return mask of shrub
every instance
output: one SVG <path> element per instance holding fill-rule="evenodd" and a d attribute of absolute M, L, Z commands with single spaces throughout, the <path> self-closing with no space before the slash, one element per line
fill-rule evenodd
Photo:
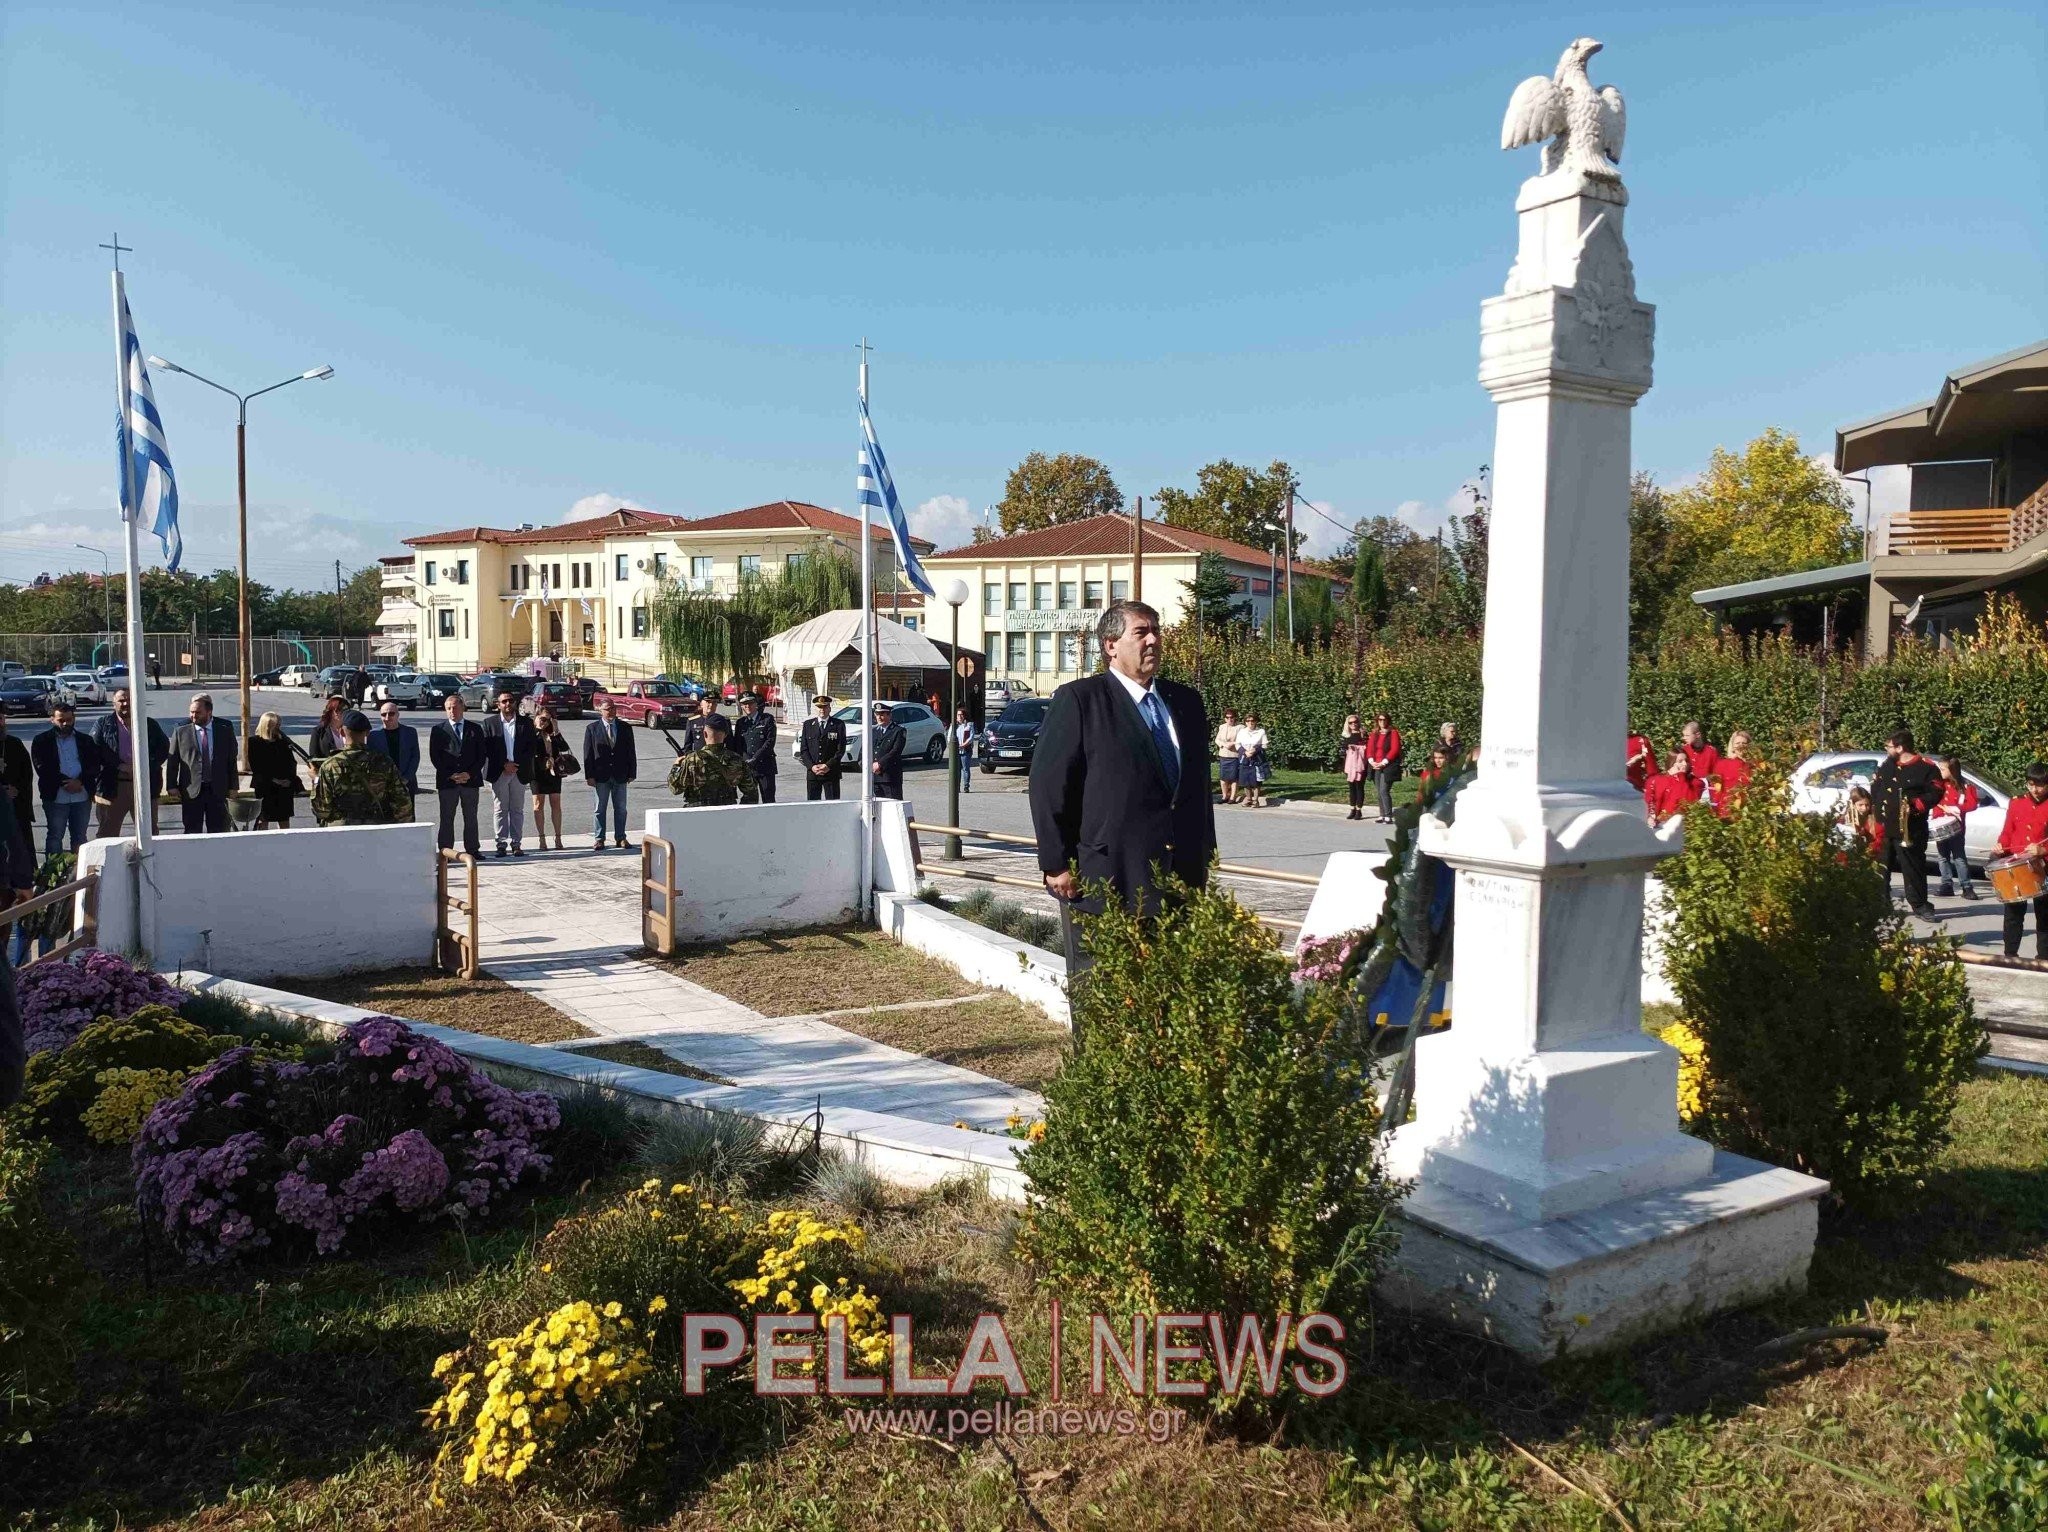
<path fill-rule="evenodd" d="M 1927 1508 L 1958 1526 L 1989 1532 L 2013 1532 L 2048 1527 L 2048 1403 L 2026 1388 L 2011 1364 L 2001 1364 L 1990 1384 L 1967 1395 L 1956 1415 L 1949 1449 L 1965 1461 L 1961 1486 L 1931 1488 L 1926 1495 Z"/>
<path fill-rule="evenodd" d="M 1375 1105 L 1335 994 L 1325 985 L 1296 992 L 1290 961 L 1250 913 L 1220 891 L 1182 891 L 1155 920 L 1116 907 L 1088 923 L 1087 944 L 1096 961 L 1075 993 L 1078 1048 L 1048 1087 L 1045 1135 L 1021 1155 L 1034 1193 L 1020 1230 L 1020 1248 L 1053 1281 L 1107 1304 L 1145 1312 L 1304 1313 L 1356 1306 L 1388 1249 L 1382 1225 L 1398 1194 L 1375 1159 Z"/>
<path fill-rule="evenodd" d="M 188 997 L 156 974 L 130 965 L 112 953 L 93 949 L 75 961 L 37 963 L 22 970 L 15 979 L 28 1053 L 62 1050 L 88 1025 L 100 1017 L 124 1018 L 147 1006 L 180 1007 Z"/>
<path fill-rule="evenodd" d="M 144 1123 L 134 1150 L 138 1214 L 193 1262 L 216 1262 L 274 1245 L 326 1256 L 378 1228 L 484 1216 L 515 1187 L 547 1176 L 552 1162 L 540 1143 L 560 1125 L 557 1103 L 545 1092 L 515 1093 L 482 1075 L 443 1044 L 423 1038 L 398 1021 L 378 1016 L 349 1026 L 332 1058 L 316 1064 L 274 1061 L 245 1046 L 232 1048 L 185 1082 L 178 1095 L 157 1104 Z"/>
<path fill-rule="evenodd" d="M 58 901 L 30 914 L 17 923 L 32 938 L 60 942 L 71 934 L 75 916 L 74 902 L 68 899 Z M 48 855 L 38 867 L 33 883 L 33 894 L 45 893 L 74 879 L 77 853 L 67 851 Z"/>
<path fill-rule="evenodd" d="M 1687 813 L 1685 851 L 1662 868 L 1672 914 L 1666 940 L 1666 973 L 1702 1046 L 1698 1130 L 1725 1147 L 1825 1177 L 1845 1200 L 1872 1200 L 1922 1177 L 1949 1141 L 1956 1100 L 1985 1045 L 1960 964 L 1945 939 L 1920 946 L 1890 904 L 1884 871 L 1866 856 L 1837 846 L 1828 818 L 1780 812 L 1782 783 L 1761 773 L 1745 804 L 1725 821 L 1708 811 Z"/>
<path fill-rule="evenodd" d="M 145 1105 L 173 1092 L 185 1077 L 236 1044 L 234 1037 L 214 1036 L 162 1005 L 148 1005 L 123 1018 L 104 1017 L 83 1028 L 63 1050 L 38 1052 L 29 1057 L 22 1100 L 17 1110 L 30 1131 L 47 1138 L 72 1138 L 91 1130 L 96 1138 L 119 1121 L 125 1108 L 110 1102 L 104 1112 L 95 1110 L 103 1093 L 112 1090 L 128 1102 L 143 1085 L 141 1077 L 169 1085 Z M 82 1120 L 91 1115 L 98 1131 L 86 1128 Z M 132 1130 L 113 1141 L 124 1142 L 133 1140 Z"/>
<path fill-rule="evenodd" d="M 800 1132 L 771 1135 L 761 1120 L 728 1112 L 697 1110 L 681 1115 L 666 1116 L 650 1125 L 634 1161 L 665 1182 L 681 1180 L 707 1189 L 720 1198 L 763 1191 L 775 1183 L 791 1181 L 801 1161 L 809 1158 L 810 1140 Z"/>
<path fill-rule="evenodd" d="M 41 1189 L 51 1151 L 47 1145 L 21 1136 L 0 1122 L 0 1402 L 11 1401 L 17 1393 L 32 1393 L 35 1378 L 52 1359 L 56 1337 L 63 1331 L 66 1311 L 76 1290 L 71 1246 L 45 1216 Z"/>

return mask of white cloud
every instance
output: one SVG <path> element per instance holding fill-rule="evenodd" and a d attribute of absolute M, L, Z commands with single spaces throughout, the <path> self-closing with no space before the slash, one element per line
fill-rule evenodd
<path fill-rule="evenodd" d="M 604 516 L 623 508 L 648 509 L 644 502 L 625 498 L 609 492 L 599 492 L 584 496 L 575 501 L 559 519 L 564 523 Z"/>
<path fill-rule="evenodd" d="M 1295 527 L 1302 540 L 1302 551 L 1310 557 L 1326 557 L 1332 555 L 1349 534 L 1350 521 L 1336 510 L 1334 503 L 1302 499 L 1296 503 Z"/>
<path fill-rule="evenodd" d="M 1401 502 L 1393 512 L 1395 519 L 1406 523 L 1425 538 L 1447 529 L 1452 517 L 1470 514 L 1474 503 L 1472 494 L 1462 486 L 1436 504 L 1414 499 Z"/>
<path fill-rule="evenodd" d="M 925 500 L 907 515 L 912 534 L 930 539 L 942 550 L 949 550 L 967 543 L 979 521 L 966 500 L 958 495 L 942 494 Z"/>

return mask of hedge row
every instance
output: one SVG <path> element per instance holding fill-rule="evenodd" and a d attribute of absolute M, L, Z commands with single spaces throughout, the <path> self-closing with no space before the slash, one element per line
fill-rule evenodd
<path fill-rule="evenodd" d="M 2029 635 L 2025 642 L 1989 643 L 1948 652 L 1908 644 L 1887 662 L 1865 666 L 1839 657 L 1823 664 L 1813 652 L 1770 641 L 1745 652 L 1732 642 L 1683 644 L 1631 665 L 1630 720 L 1659 744 L 1675 744 L 1685 721 L 1697 719 L 1717 743 L 1738 727 L 1756 736 L 1766 757 L 1789 765 L 1824 742 L 1830 748 L 1873 748 L 1902 723 L 1913 728 L 1922 749 L 1958 754 L 1973 767 L 2016 782 L 2033 760 L 2048 759 L 2048 646 Z M 1354 707 L 1352 654 L 1342 642 L 1325 652 L 1277 654 L 1258 642 L 1209 639 L 1197 659 L 1191 634 L 1174 635 L 1166 673 L 1200 687 L 1213 720 L 1228 706 L 1257 712 L 1272 736 L 1275 756 L 1297 766 L 1336 769 L 1343 716 L 1386 711 L 1411 743 L 1410 768 L 1441 722 L 1454 719 L 1467 739 L 1479 736 L 1481 716 L 1480 645 L 1475 639 L 1447 639 L 1367 648 Z"/>

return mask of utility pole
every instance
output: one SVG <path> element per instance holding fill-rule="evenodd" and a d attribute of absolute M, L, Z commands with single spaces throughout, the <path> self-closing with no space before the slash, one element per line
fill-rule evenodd
<path fill-rule="evenodd" d="M 342 584 L 341 561 L 337 558 L 335 562 L 335 587 L 337 599 L 336 618 L 336 630 L 341 652 L 341 663 L 347 663 L 346 648 L 346 635 L 342 609 Z"/>
<path fill-rule="evenodd" d="M 1279 583 L 1277 551 L 1269 547 L 1269 616 L 1268 621 L 1269 651 L 1277 652 L 1277 638 L 1278 634 L 1277 611 L 1279 596 Z"/>
<path fill-rule="evenodd" d="M 1290 483 L 1288 487 L 1285 527 L 1285 574 L 1288 621 L 1287 628 L 1290 650 L 1295 642 L 1295 611 L 1293 601 L 1293 567 L 1292 546 L 1295 493 L 1294 486 Z"/>
<path fill-rule="evenodd" d="M 1143 554 L 1142 549 L 1143 499 L 1141 495 L 1136 497 L 1132 518 L 1132 574 L 1130 598 L 1135 601 L 1143 599 Z"/>

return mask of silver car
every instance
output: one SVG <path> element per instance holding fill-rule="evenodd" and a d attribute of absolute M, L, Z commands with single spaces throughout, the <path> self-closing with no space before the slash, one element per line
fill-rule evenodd
<path fill-rule="evenodd" d="M 943 762 L 946 756 L 947 731 L 943 721 L 924 704 L 909 702 L 890 703 L 892 721 L 902 726 L 906 733 L 905 762 L 920 759 L 930 763 Z M 846 762 L 858 761 L 863 755 L 863 733 L 858 726 L 859 708 L 857 704 L 840 708 L 832 716 L 845 724 L 847 732 Z M 801 729 L 800 724 L 791 745 L 792 756 L 801 755 Z"/>
<path fill-rule="evenodd" d="M 1789 783 L 1791 806 L 1795 812 L 1821 813 L 1839 818 L 1851 788 L 1861 787 L 1868 791 L 1874 774 L 1885 758 L 1882 751 L 1823 752 L 1806 758 L 1792 772 Z M 1980 802 L 1965 820 L 1965 857 L 1978 868 L 2002 855 L 1997 843 L 2011 791 L 1967 765 L 1962 772 L 1966 781 L 1977 788 Z"/>

